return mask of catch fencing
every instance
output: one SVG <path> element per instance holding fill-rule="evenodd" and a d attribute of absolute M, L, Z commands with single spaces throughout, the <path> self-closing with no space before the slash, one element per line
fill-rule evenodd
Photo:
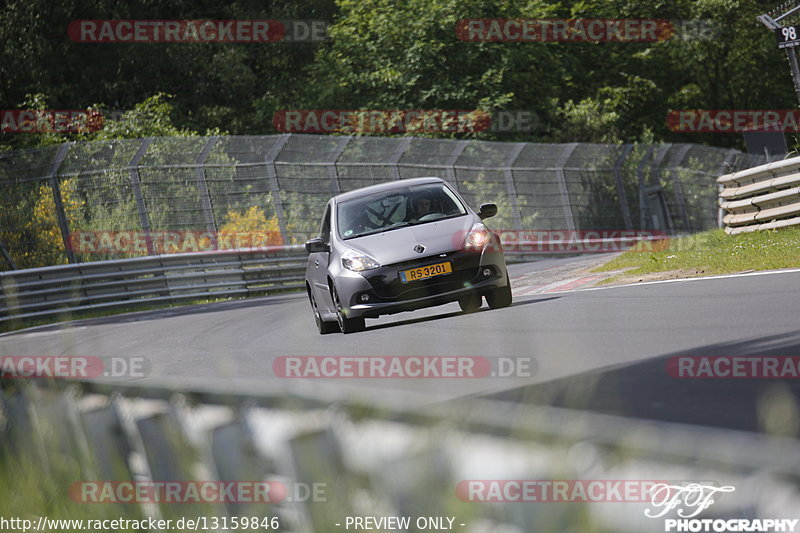
<path fill-rule="evenodd" d="M 655 230 L 671 234 L 698 231 L 718 226 L 716 179 L 720 174 L 763 163 L 763 157 L 747 155 L 735 150 L 688 144 L 628 145 L 511 143 L 405 137 L 374 137 L 283 134 L 262 136 L 174 137 L 68 143 L 58 146 L 0 154 L 0 263 L 3 269 L 38 267 L 159 254 L 152 237 L 171 232 L 222 234 L 253 232 L 274 236 L 270 244 L 299 245 L 317 232 L 322 207 L 330 196 L 365 185 L 421 176 L 440 176 L 454 185 L 470 204 L 497 202 L 500 214 L 489 222 L 494 230 Z M 121 234 L 145 236 L 141 249 L 79 248 L 75 236 L 95 235 L 110 241 Z"/>
<path fill-rule="evenodd" d="M 782 160 L 724 175 L 718 178 L 718 182 L 723 188 L 720 192 L 720 207 L 728 213 L 723 218 L 726 234 L 737 234 L 761 230 L 800 225 L 800 156 L 790 159 Z"/>

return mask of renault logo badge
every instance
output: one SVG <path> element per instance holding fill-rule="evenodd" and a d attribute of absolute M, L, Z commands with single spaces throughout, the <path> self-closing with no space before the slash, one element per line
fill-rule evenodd
<path fill-rule="evenodd" d="M 414 247 L 414 251 L 421 254 L 422 253 L 425 251 L 425 247 L 423 245 L 419 244 Z"/>

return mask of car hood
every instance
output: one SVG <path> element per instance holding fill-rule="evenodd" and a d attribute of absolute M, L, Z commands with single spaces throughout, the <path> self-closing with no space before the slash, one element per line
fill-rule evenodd
<path fill-rule="evenodd" d="M 387 265 L 460 249 L 467 234 L 475 222 L 479 221 L 475 216 L 467 215 L 459 217 L 399 228 L 385 232 L 344 241 L 345 246 L 369 255 L 383 265 Z M 424 245 L 425 249 L 421 254 L 413 249 L 418 245 Z"/>

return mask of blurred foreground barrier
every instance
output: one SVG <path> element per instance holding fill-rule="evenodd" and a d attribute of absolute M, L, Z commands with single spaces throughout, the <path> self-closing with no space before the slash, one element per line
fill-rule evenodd
<path fill-rule="evenodd" d="M 778 228 L 800 224 L 800 156 L 724 175 L 718 178 L 717 182 L 724 187 L 720 192 L 720 207 L 728 213 L 721 219 L 725 225 L 725 231 L 729 234 L 737 234 L 759 230 Z"/>
<path fill-rule="evenodd" d="M 169 518 L 243 516 L 273 519 L 268 530 L 307 532 L 343 531 L 347 516 L 455 517 L 457 531 L 472 533 L 535 531 L 664 532 L 664 521 L 644 515 L 652 500 L 623 488 L 659 482 L 735 487 L 734 491 L 716 495 L 711 517 L 780 518 L 795 516 L 800 504 L 796 481 L 800 476 L 800 448 L 793 438 L 635 419 L 553 407 L 524 405 L 478 399 L 410 408 L 391 407 L 378 402 L 331 401 L 310 395 L 219 393 L 83 383 L 9 380 L 0 391 L 0 466 L 29 465 L 38 471 L 38 485 L 54 487 L 54 493 L 71 505 L 86 504 L 92 516 L 111 510 L 117 515 Z M 591 481 L 600 493 L 566 491 L 564 499 L 546 495 L 538 489 L 550 483 L 578 484 Z M 538 488 L 534 492 L 488 490 L 526 479 Z M 254 484 L 269 486 L 269 491 L 242 490 Z M 169 486 L 173 492 L 130 489 Z M 229 490 L 204 491 L 208 485 L 233 488 Z M 410 527 L 402 531 L 431 530 Z"/>
<path fill-rule="evenodd" d="M 119 307 L 131 307 L 212 298 L 277 293 L 302 288 L 307 254 L 302 246 L 281 246 L 273 250 L 255 251 L 236 250 L 164 255 L 0 272 L 0 322 Z"/>

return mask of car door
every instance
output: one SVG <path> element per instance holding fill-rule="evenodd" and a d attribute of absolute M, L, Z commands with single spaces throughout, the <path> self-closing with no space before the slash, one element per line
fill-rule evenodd
<path fill-rule="evenodd" d="M 314 292 L 314 297 L 321 312 L 334 313 L 334 308 L 327 280 L 330 256 L 330 252 L 315 252 L 309 254 L 309 279 L 312 281 L 311 288 Z M 319 237 L 325 243 L 331 245 L 331 224 L 332 202 L 328 202 L 325 211 L 320 223 Z"/>

